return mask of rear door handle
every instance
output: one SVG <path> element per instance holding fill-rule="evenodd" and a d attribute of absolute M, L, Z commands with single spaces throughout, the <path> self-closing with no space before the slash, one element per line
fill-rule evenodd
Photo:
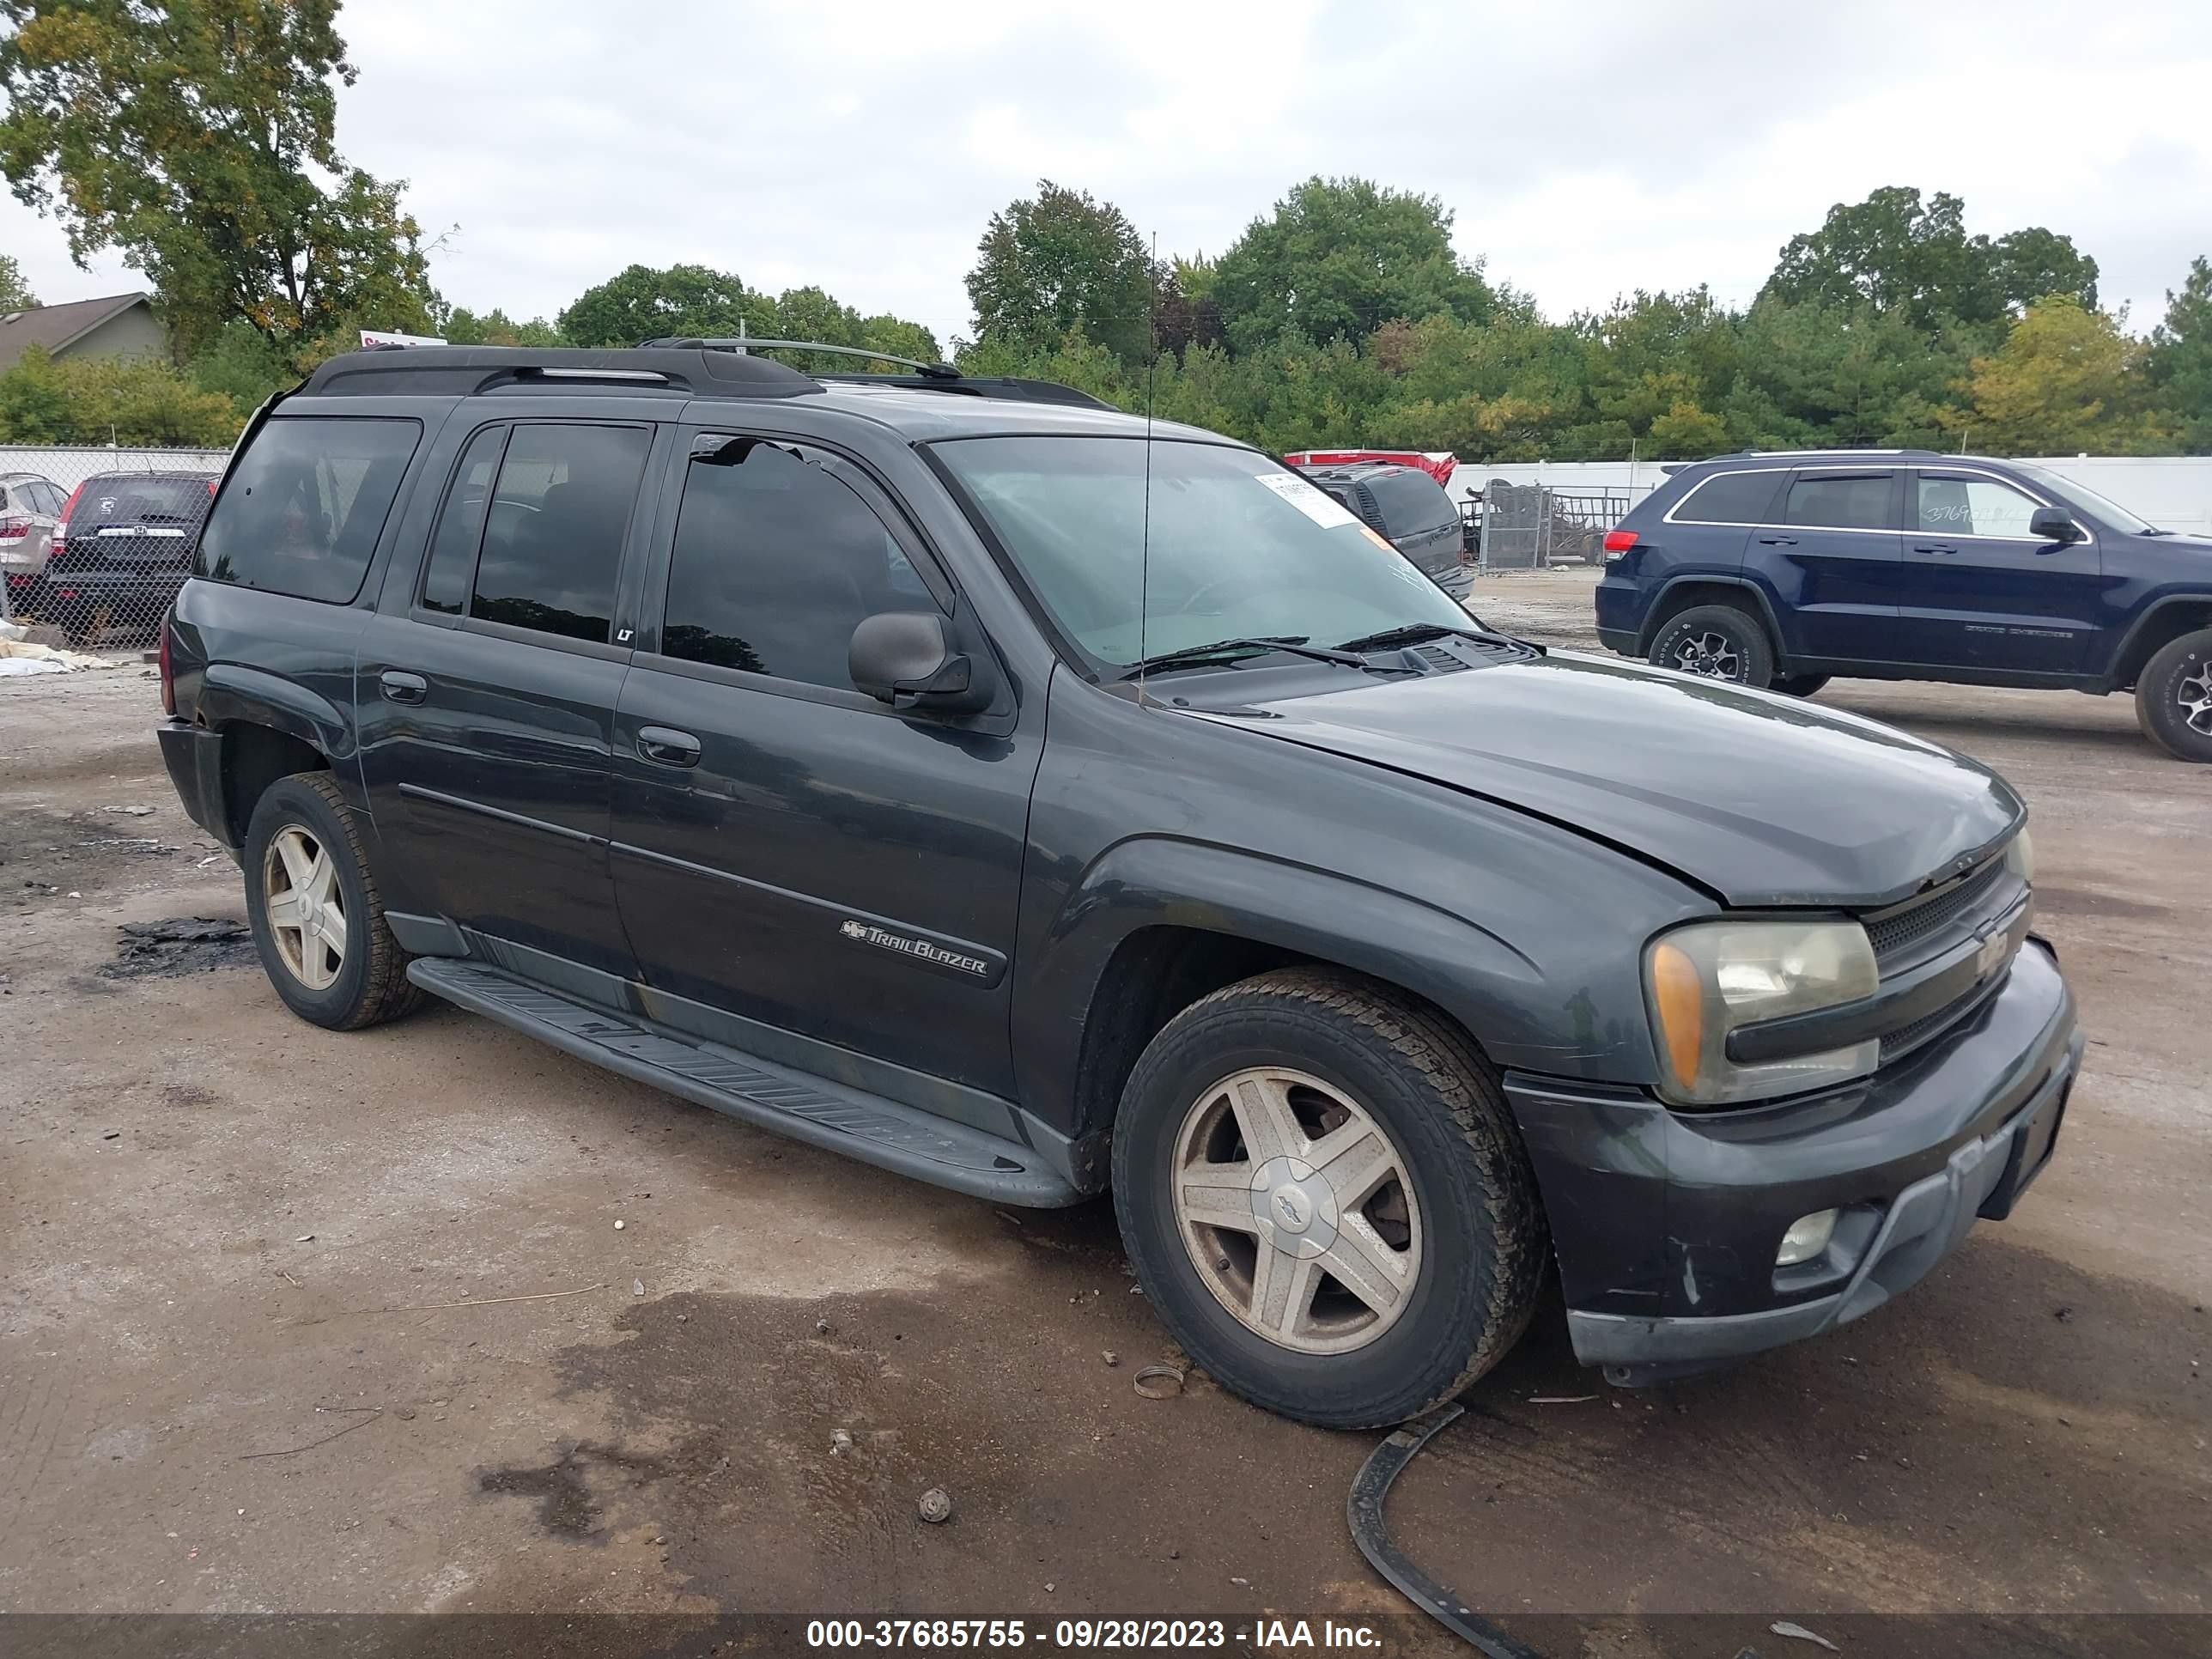
<path fill-rule="evenodd" d="M 379 676 L 381 692 L 386 700 L 402 704 L 420 704 L 426 701 L 428 681 L 422 676 L 395 670 L 386 670 Z"/>
<path fill-rule="evenodd" d="M 1953 555 L 1958 551 L 1957 546 L 1951 544 L 1917 544 L 1913 545 L 1913 550 L 1919 553 Z"/>
<path fill-rule="evenodd" d="M 1774 545 L 1797 545 L 1797 538 L 1790 537 L 1778 536 L 1763 536 L 1758 538 L 1761 544 Z"/>
<path fill-rule="evenodd" d="M 635 749 L 641 757 L 654 763 L 675 767 L 690 767 L 698 763 L 702 750 L 698 738 L 691 734 L 671 728 L 649 726 L 641 727 L 635 737 Z"/>

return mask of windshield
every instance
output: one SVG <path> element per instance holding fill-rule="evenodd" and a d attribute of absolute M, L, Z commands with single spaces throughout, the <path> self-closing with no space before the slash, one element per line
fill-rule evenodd
<path fill-rule="evenodd" d="M 2136 514 L 2079 483 L 2039 466 L 2013 461 L 2014 469 L 2070 505 L 2087 512 L 2124 534 L 2141 534 L 2156 528 Z"/>
<path fill-rule="evenodd" d="M 1051 618 L 1097 665 L 1125 669 L 1139 659 L 1229 639 L 1280 636 L 1329 645 L 1413 623 L 1468 628 L 1470 616 L 1327 493 L 1261 455 L 1233 447 L 1171 440 L 1151 442 L 1149 576 L 1139 576 L 1146 560 L 1146 440 L 1037 436 L 946 441 L 934 451 L 969 492 Z"/>

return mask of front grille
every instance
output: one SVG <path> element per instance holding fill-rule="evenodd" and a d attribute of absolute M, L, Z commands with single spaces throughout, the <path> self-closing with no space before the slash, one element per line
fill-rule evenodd
<path fill-rule="evenodd" d="M 1999 972 L 1942 1008 L 1883 1035 L 1880 1041 L 1879 1063 L 1884 1066 L 1929 1042 L 1971 1013 L 1993 992 L 2004 975 Z"/>
<path fill-rule="evenodd" d="M 1866 929 L 1878 962 L 1885 963 L 1937 932 L 1987 896 L 2004 872 L 2003 858 L 1993 856 L 1975 870 L 1935 893 L 1902 904 L 1867 920 Z"/>

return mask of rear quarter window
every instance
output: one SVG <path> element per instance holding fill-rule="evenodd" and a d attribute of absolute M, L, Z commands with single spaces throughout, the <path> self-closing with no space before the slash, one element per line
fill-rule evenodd
<path fill-rule="evenodd" d="M 1457 523 L 1457 514 L 1446 490 L 1424 473 L 1410 471 L 1378 474 L 1366 482 L 1383 514 L 1389 535 L 1401 536 Z"/>
<path fill-rule="evenodd" d="M 1771 521 L 1771 512 L 1782 480 L 1788 476 L 1786 468 L 1754 471 L 1723 473 L 1709 477 L 1695 485 L 1668 516 L 1674 522 L 1753 526 Z"/>
<path fill-rule="evenodd" d="M 235 465 L 203 534 L 193 572 L 203 578 L 326 603 L 346 604 L 355 599 L 422 432 L 419 422 L 398 417 L 275 418 L 267 421 Z"/>

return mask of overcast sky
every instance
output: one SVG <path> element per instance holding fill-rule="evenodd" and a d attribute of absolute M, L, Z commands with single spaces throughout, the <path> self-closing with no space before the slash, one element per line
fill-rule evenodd
<path fill-rule="evenodd" d="M 1829 205 L 1893 183 L 1961 195 L 1972 232 L 2042 224 L 2071 235 L 2102 267 L 2101 297 L 2147 330 L 2194 256 L 2212 252 L 2212 3 L 2118 0 L 2096 4 L 1983 3 L 1456 5 L 1206 4 L 1206 0 L 979 0 L 979 3 L 606 4 L 604 0 L 350 0 L 339 18 L 361 80 L 340 94 L 338 143 L 352 162 L 410 182 L 408 202 L 428 231 L 445 234 L 433 278 L 453 303 L 550 318 L 585 288 L 629 264 L 706 263 L 769 290 L 815 282 L 852 306 L 921 319 L 945 340 L 970 328 L 963 278 L 988 215 L 1043 176 L 1111 198 L 1166 252 L 1218 252 L 1294 181 L 1313 173 L 1355 173 L 1438 196 L 1455 214 L 1458 248 L 1560 317 L 1633 289 L 1709 285 L 1732 306 L 1751 300 L 1789 235 L 1817 226 Z M 58 227 L 0 198 L 0 240 L 48 302 L 135 287 L 118 260 L 74 269 Z"/>

